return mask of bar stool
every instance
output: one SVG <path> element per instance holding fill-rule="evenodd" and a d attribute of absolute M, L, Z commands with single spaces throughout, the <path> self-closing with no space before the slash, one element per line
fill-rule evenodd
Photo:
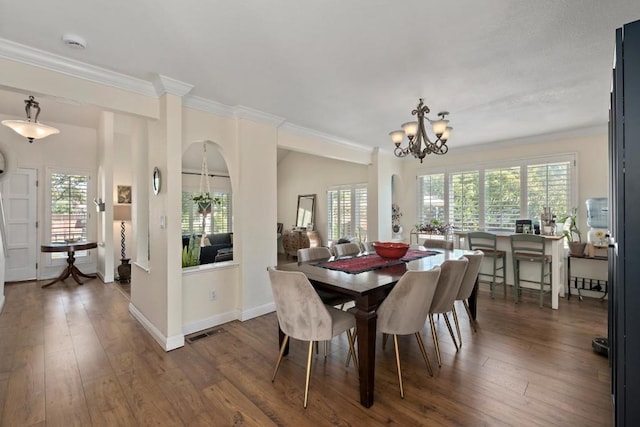
<path fill-rule="evenodd" d="M 497 250 L 497 238 L 495 234 L 483 232 L 470 232 L 467 236 L 470 250 L 478 250 L 484 253 L 485 259 L 490 259 L 492 263 L 492 269 L 490 273 L 484 273 L 480 272 L 478 275 L 478 281 L 484 283 L 490 283 L 490 288 L 491 298 L 494 298 L 494 288 L 496 284 L 502 284 L 504 288 L 504 296 L 506 297 L 505 262 L 506 256 L 506 252 L 502 250 Z M 497 282 L 497 279 L 501 279 L 501 282 Z M 502 262 L 498 265 L 498 260 Z"/>
<path fill-rule="evenodd" d="M 514 276 L 514 294 L 515 302 L 518 302 L 520 290 L 520 282 L 538 283 L 540 286 L 539 305 L 543 307 L 544 286 L 551 288 L 551 277 L 552 257 L 545 254 L 546 239 L 542 236 L 526 234 L 516 234 L 510 236 L 513 262 Z M 532 262 L 540 264 L 540 281 L 520 279 L 520 261 Z M 548 276 L 548 283 L 544 280 Z"/>

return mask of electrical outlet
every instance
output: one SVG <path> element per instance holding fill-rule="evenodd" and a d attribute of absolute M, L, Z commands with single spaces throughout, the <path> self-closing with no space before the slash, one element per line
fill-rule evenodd
<path fill-rule="evenodd" d="M 211 289 L 210 294 L 210 301 L 213 301 L 217 299 L 217 294 L 215 289 Z"/>

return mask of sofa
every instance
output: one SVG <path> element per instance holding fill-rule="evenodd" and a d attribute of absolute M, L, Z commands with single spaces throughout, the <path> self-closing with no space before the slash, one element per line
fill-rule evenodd
<path fill-rule="evenodd" d="M 200 264 L 204 264 L 232 260 L 233 258 L 233 233 L 214 233 L 205 235 L 205 244 L 200 249 Z M 185 248 L 189 243 L 190 235 L 182 235 L 182 244 Z"/>

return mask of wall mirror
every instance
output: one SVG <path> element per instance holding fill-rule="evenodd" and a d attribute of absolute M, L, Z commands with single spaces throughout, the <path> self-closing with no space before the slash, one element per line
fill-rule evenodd
<path fill-rule="evenodd" d="M 314 224 L 314 214 L 316 195 L 314 194 L 307 195 L 299 195 L 298 198 L 297 214 L 296 219 L 296 227 L 308 227 L 308 224 Z"/>

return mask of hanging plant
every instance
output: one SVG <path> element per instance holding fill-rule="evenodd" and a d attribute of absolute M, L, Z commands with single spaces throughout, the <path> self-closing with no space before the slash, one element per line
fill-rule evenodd
<path fill-rule="evenodd" d="M 211 213 L 212 205 L 220 206 L 221 202 L 220 198 L 211 196 L 209 192 L 204 192 L 206 193 L 201 193 L 195 194 L 192 198 L 193 201 L 197 203 L 198 209 L 198 213 L 202 214 L 207 213 L 205 214 Z"/>
<path fill-rule="evenodd" d="M 206 143 L 203 143 L 203 154 L 200 179 L 199 192 L 192 196 L 192 200 L 197 203 L 198 209 L 198 213 L 205 215 L 211 213 L 213 204 L 218 205 L 222 204 L 220 198 L 211 196 L 211 191 L 209 183 L 209 179 L 206 147 Z M 204 227 L 204 217 L 203 219 L 203 229 Z M 206 185 L 206 192 L 205 189 L 205 183 Z"/>

